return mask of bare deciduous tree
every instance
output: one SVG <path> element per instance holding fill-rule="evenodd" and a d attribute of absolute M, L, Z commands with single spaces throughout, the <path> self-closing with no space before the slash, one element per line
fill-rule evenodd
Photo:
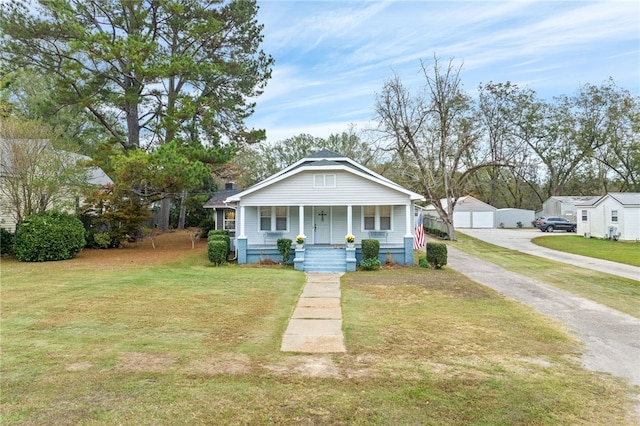
<path fill-rule="evenodd" d="M 379 129 L 392 143 L 391 148 L 396 151 L 404 165 L 404 172 L 410 174 L 408 181 L 413 182 L 413 189 L 422 192 L 432 203 L 447 226 L 450 239 L 455 239 L 453 211 L 458 198 L 463 195 L 470 176 L 479 169 L 500 162 L 491 159 L 490 152 L 480 141 L 474 108 L 469 96 L 462 91 L 460 76 L 461 67 L 455 67 L 451 59 L 444 69 L 435 57 L 433 66 L 429 67 L 421 61 L 421 68 L 426 81 L 424 94 L 412 95 L 397 76 L 386 82 L 376 101 L 376 110 L 379 122 Z M 446 203 L 441 203 L 441 198 L 446 199 Z"/>
<path fill-rule="evenodd" d="M 41 123 L 13 118 L 0 119 L 0 190 L 3 200 L 3 212 L 13 217 L 17 224 L 22 222 L 27 216 L 47 210 L 53 207 L 64 209 L 74 202 L 70 188 L 77 189 L 86 184 L 87 175 L 83 167 L 79 166 L 74 155 L 70 153 L 54 149 L 48 138 L 51 136 L 50 130 Z"/>

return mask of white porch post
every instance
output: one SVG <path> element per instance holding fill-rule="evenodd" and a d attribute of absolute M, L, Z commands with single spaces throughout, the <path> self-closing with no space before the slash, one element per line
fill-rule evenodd
<path fill-rule="evenodd" d="M 299 207 L 299 235 L 305 236 L 304 229 L 304 207 L 305 206 L 301 205 Z"/>
<path fill-rule="evenodd" d="M 405 236 L 407 237 L 411 237 L 412 235 L 413 227 L 412 218 L 413 220 L 412 208 L 413 204 L 411 203 L 406 205 L 406 231 Z"/>
<path fill-rule="evenodd" d="M 348 205 L 347 208 L 347 234 L 349 235 L 353 235 L 352 228 L 352 205 Z"/>
<path fill-rule="evenodd" d="M 240 209 L 240 221 L 239 228 L 240 226 L 239 238 L 246 238 L 245 231 L 245 206 L 241 206 Z"/>

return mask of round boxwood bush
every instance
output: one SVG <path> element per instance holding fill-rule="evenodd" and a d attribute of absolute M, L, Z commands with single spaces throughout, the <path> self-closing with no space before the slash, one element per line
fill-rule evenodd
<path fill-rule="evenodd" d="M 435 269 L 440 269 L 447 264 L 447 248 L 446 244 L 442 243 L 434 242 L 430 242 L 426 244 L 426 258 L 428 263 Z"/>
<path fill-rule="evenodd" d="M 207 252 L 209 260 L 217 266 L 218 266 L 226 262 L 227 258 L 227 243 L 222 240 L 209 240 L 207 247 Z"/>
<path fill-rule="evenodd" d="M 28 217 L 18 225 L 14 239 L 14 252 L 18 260 L 32 262 L 63 260 L 75 257 L 85 245 L 85 232 L 82 222 L 76 217 L 66 213 L 58 212 L 46 212 Z"/>

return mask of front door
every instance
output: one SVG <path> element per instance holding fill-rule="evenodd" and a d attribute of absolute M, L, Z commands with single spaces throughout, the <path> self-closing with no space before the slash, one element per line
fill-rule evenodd
<path fill-rule="evenodd" d="M 314 244 L 330 244 L 331 242 L 330 236 L 331 232 L 331 208 L 327 206 L 317 206 L 313 208 L 314 212 Z"/>

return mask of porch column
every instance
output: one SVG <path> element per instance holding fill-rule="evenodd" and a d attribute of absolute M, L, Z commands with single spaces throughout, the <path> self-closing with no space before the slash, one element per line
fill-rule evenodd
<path fill-rule="evenodd" d="M 353 235 L 352 228 L 352 205 L 348 205 L 347 208 L 347 235 Z"/>
<path fill-rule="evenodd" d="M 305 236 L 306 238 L 304 231 L 304 207 L 305 206 L 301 205 L 299 207 L 299 235 Z"/>
<path fill-rule="evenodd" d="M 411 203 L 406 205 L 406 230 L 405 237 L 411 237 L 413 234 L 413 216 L 412 212 L 413 210 L 412 208 L 413 204 Z"/>
<path fill-rule="evenodd" d="M 245 231 L 245 206 L 241 206 L 240 209 L 240 214 L 239 235 L 240 233 L 239 238 L 246 238 Z"/>

